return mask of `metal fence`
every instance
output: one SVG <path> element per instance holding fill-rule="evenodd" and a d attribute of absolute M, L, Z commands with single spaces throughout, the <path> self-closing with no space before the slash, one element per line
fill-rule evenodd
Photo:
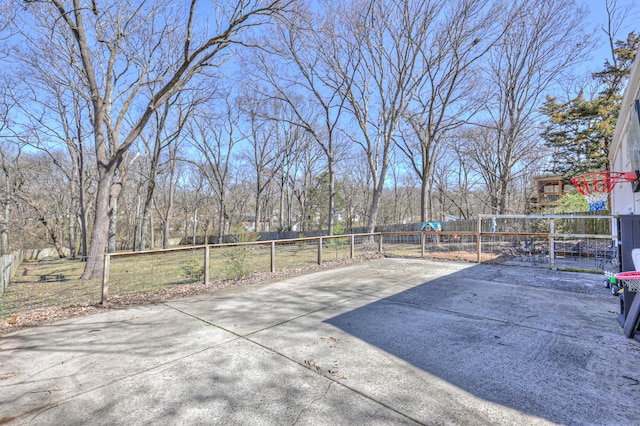
<path fill-rule="evenodd" d="M 299 270 L 314 265 L 353 258 L 380 251 L 381 234 L 356 234 L 225 244 L 206 245 L 155 251 L 118 253 L 106 254 L 105 259 L 105 273 L 103 277 L 101 302 L 105 303 L 112 297 L 119 297 L 141 292 L 147 292 L 182 284 L 238 279 L 247 275 L 285 270 Z"/>
<path fill-rule="evenodd" d="M 611 216 L 558 216 L 543 215 L 537 216 L 525 215 L 496 216 L 482 215 L 477 220 L 465 222 L 456 226 L 445 226 L 446 231 L 434 232 L 412 232 L 382 233 L 384 244 L 384 255 L 418 257 L 515 265 L 545 267 L 554 269 L 619 272 L 619 251 L 617 245 L 617 231 L 615 218 Z"/>
<path fill-rule="evenodd" d="M 481 216 L 475 221 L 466 223 L 463 227 L 445 226 L 443 231 L 404 231 L 328 236 L 195 246 L 164 250 L 106 254 L 105 259 L 105 272 L 102 280 L 80 281 L 83 263 L 71 261 L 25 263 L 0 300 L 0 319 L 4 320 L 26 312 L 36 312 L 49 306 L 63 307 L 93 305 L 131 296 L 177 288 L 189 284 L 197 284 L 236 279 L 254 274 L 266 274 L 286 270 L 297 272 L 314 265 L 351 259 L 378 253 L 388 256 L 426 258 L 589 271 L 619 271 L 615 218 L 608 216 Z M 42 264 L 50 268 L 42 272 Z"/>

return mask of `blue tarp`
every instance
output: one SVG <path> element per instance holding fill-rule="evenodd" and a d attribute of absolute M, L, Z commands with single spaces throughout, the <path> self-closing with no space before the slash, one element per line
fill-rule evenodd
<path fill-rule="evenodd" d="M 424 222 L 421 227 L 421 231 L 441 231 L 442 227 L 440 222 Z"/>

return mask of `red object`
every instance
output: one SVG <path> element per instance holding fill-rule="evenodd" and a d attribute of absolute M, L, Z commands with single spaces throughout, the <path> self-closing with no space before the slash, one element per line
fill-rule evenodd
<path fill-rule="evenodd" d="M 571 181 L 581 194 L 588 195 L 593 192 L 604 193 L 610 193 L 616 185 L 618 183 L 622 181 L 633 182 L 638 180 L 638 174 L 635 172 L 615 172 L 601 171 L 574 176 Z"/>
<path fill-rule="evenodd" d="M 640 271 L 629 271 L 625 272 L 621 272 L 613 276 L 616 280 L 623 281 L 640 280 Z"/>

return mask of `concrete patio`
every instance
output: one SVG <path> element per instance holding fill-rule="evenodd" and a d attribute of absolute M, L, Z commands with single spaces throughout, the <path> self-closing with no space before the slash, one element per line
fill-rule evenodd
<path fill-rule="evenodd" d="M 382 259 L 260 285 L 238 288 L 160 304 L 107 312 L 13 333 L 0 338 L 0 424 L 252 424 L 275 425 L 299 424 L 328 425 L 381 424 L 535 424 L 616 425 L 640 423 L 640 342 L 625 338 L 617 322 L 618 302 L 602 285 L 602 276 L 523 267 L 398 259 Z"/>

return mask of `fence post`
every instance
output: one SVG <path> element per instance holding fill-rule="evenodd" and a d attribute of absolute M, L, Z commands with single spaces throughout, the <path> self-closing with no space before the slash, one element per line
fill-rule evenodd
<path fill-rule="evenodd" d="M 101 304 L 105 304 L 107 302 L 108 298 L 109 270 L 110 264 L 110 258 L 111 256 L 108 252 L 104 257 L 102 288 Z"/>
<path fill-rule="evenodd" d="M 481 215 L 478 215 L 477 224 L 477 263 L 482 263 L 482 239 L 481 241 L 482 233 L 482 219 Z"/>
<path fill-rule="evenodd" d="M 555 222 L 554 218 L 550 218 L 549 251 L 549 265 L 550 269 L 555 269 Z"/>
<path fill-rule="evenodd" d="M 381 233 L 379 233 L 379 243 L 378 252 L 381 253 L 383 252 L 383 234 Z"/>
<path fill-rule="evenodd" d="M 424 258 L 425 256 L 425 246 L 426 234 L 423 232 L 421 235 L 421 257 Z"/>
<path fill-rule="evenodd" d="M 5 291 L 6 293 L 7 281 L 5 271 L 5 256 L 1 256 L 3 257 L 0 257 L 0 267 L 2 271 L 0 278 L 2 281 L 2 291 L 0 292 L 0 296 L 4 295 Z"/>
<path fill-rule="evenodd" d="M 355 236 L 352 234 L 351 233 L 350 240 L 350 259 L 353 259 L 355 254 Z"/>
<path fill-rule="evenodd" d="M 271 241 L 270 246 L 270 253 L 271 271 L 272 273 L 276 272 L 275 257 L 275 241 Z"/>
<path fill-rule="evenodd" d="M 317 260 L 317 264 L 320 265 L 322 264 L 322 252 L 323 238 L 320 236 L 318 239 L 318 245 Z"/>
<path fill-rule="evenodd" d="M 205 251 L 204 258 L 204 283 L 205 285 L 209 284 L 210 272 L 209 273 L 210 265 L 210 246 L 206 244 L 205 248 L 204 253 Z"/>

